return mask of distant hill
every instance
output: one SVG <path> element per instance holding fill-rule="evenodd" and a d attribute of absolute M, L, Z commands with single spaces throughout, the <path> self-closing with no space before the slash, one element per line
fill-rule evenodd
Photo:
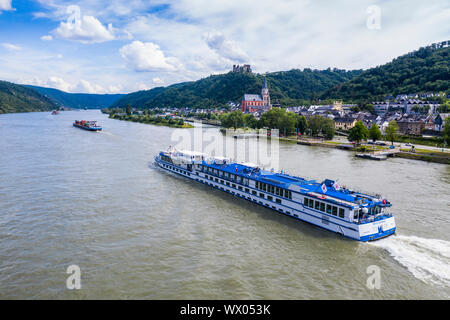
<path fill-rule="evenodd" d="M 435 92 L 446 91 L 450 90 L 450 47 L 442 47 L 442 43 L 421 48 L 418 50 L 399 57 L 388 63 L 365 71 L 353 79 L 347 82 L 339 84 L 321 94 L 321 98 L 325 99 L 336 98 L 351 100 L 361 100 L 373 98 L 383 98 L 386 94 L 395 95 L 405 93 Z"/>
<path fill-rule="evenodd" d="M 41 111 L 49 111 L 57 108 L 57 106 L 48 98 L 33 89 L 20 85 L 4 81 L 0 81 L 0 113 L 28 112 Z"/>
<path fill-rule="evenodd" d="M 99 109 L 108 107 L 115 102 L 124 96 L 124 94 L 97 94 L 75 93 L 68 93 L 57 89 L 35 86 L 29 85 L 25 85 L 39 92 L 47 97 L 59 106 L 64 107 L 79 109 L 87 108 L 90 109 Z"/>
<path fill-rule="evenodd" d="M 245 93 L 251 93 L 260 94 L 264 81 L 264 75 L 257 74 L 239 73 L 230 72 L 225 74 L 211 76 L 197 81 L 180 83 L 166 87 L 160 87 L 149 90 L 136 92 L 126 95 L 112 105 L 111 107 L 124 107 L 128 104 L 135 108 L 174 107 L 192 107 L 201 108 L 216 107 L 231 102 L 240 102 Z M 318 97 L 318 92 L 322 92 L 339 84 L 351 79 L 360 74 L 363 70 L 348 71 L 336 69 L 318 70 L 306 69 L 302 70 L 295 69 L 288 71 L 269 73 L 266 76 L 272 102 L 277 101 L 283 105 L 288 104 L 295 104 Z"/>

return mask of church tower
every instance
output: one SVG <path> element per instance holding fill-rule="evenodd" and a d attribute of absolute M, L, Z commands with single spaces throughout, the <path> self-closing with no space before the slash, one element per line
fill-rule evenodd
<path fill-rule="evenodd" d="M 263 100 L 264 107 L 268 109 L 269 110 L 271 109 L 271 105 L 270 100 L 269 90 L 267 84 L 266 78 L 264 78 L 264 86 L 261 91 L 261 95 Z"/>

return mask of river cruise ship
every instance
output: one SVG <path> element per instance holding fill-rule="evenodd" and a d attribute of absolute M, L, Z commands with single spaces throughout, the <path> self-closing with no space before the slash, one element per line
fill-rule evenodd
<path fill-rule="evenodd" d="M 168 151 L 161 151 L 155 158 L 155 164 L 163 169 L 222 191 L 289 216 L 296 219 L 304 221 L 349 238 L 360 241 L 371 241 L 386 237 L 395 233 L 396 229 L 395 219 L 388 211 L 392 204 L 380 195 L 371 195 L 342 187 L 335 181 L 329 179 L 319 182 L 289 175 L 285 173 L 277 173 L 272 170 L 268 171 L 249 163 L 236 163 L 222 157 L 209 157 L 205 154 L 193 151 L 179 151 L 169 146 Z"/>

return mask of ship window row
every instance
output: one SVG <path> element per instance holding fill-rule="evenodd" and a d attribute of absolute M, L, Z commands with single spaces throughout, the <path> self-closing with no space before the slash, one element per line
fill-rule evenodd
<path fill-rule="evenodd" d="M 169 165 L 163 164 L 162 165 L 162 166 L 168 169 L 170 169 L 176 172 L 177 172 L 190 176 L 190 173 L 184 170 L 180 169 L 177 168 Z"/>
<path fill-rule="evenodd" d="M 222 180 L 212 176 L 205 175 L 205 178 L 215 182 L 223 184 L 236 189 L 236 188 L 241 191 L 244 191 L 245 189 L 245 192 L 250 193 L 249 187 L 244 189 L 241 185 L 236 186 L 236 184 L 233 184 L 227 181 Z M 275 202 L 279 204 L 282 204 L 282 200 L 277 198 L 275 198 Z M 265 199 L 266 198 L 264 193 L 260 192 L 258 196 Z M 267 200 L 272 201 L 274 201 L 274 198 L 271 196 L 267 195 Z M 258 195 L 257 191 L 252 190 L 252 194 L 256 196 L 257 195 Z"/>
<path fill-rule="evenodd" d="M 368 213 L 371 215 L 373 215 L 378 214 L 382 212 L 382 208 L 378 206 L 373 206 L 375 207 L 371 207 L 368 209 Z"/>
<path fill-rule="evenodd" d="M 170 157 L 163 155 L 160 156 L 161 160 L 162 160 L 169 163 L 172 163 L 172 159 Z"/>
<path fill-rule="evenodd" d="M 304 205 L 311 208 L 334 215 L 335 216 L 339 216 L 340 218 L 344 218 L 345 216 L 345 210 L 342 208 L 325 203 L 324 202 L 315 200 L 305 197 L 304 201 Z"/>
<path fill-rule="evenodd" d="M 228 180 L 234 181 L 241 184 L 246 185 L 248 185 L 249 181 L 249 179 L 242 177 L 238 175 L 227 172 L 217 169 L 202 165 L 198 165 L 199 170 L 200 170 L 205 173 L 211 174 Z"/>
<path fill-rule="evenodd" d="M 236 188 L 241 191 L 244 191 L 244 189 L 242 186 L 230 183 L 230 182 L 219 179 L 212 176 L 205 175 L 205 178 L 216 182 L 236 189 Z M 251 191 L 247 188 L 245 188 L 245 192 L 249 193 Z"/>
<path fill-rule="evenodd" d="M 292 199 L 292 192 L 289 190 L 278 187 L 268 184 L 262 182 L 256 181 L 255 184 L 256 189 L 271 193 L 278 196 L 290 199 Z"/>
<path fill-rule="evenodd" d="M 285 211 L 281 208 L 278 208 L 268 203 L 264 203 L 262 202 L 240 193 L 228 190 L 227 189 L 220 186 L 215 185 L 206 181 L 206 182 L 199 179 L 195 179 L 196 181 L 204 183 L 211 186 L 227 192 L 233 195 L 235 195 L 253 202 L 258 203 L 265 206 L 286 214 L 291 215 L 291 211 Z M 251 192 L 254 196 L 258 196 L 258 193 L 254 190 L 250 190 L 249 188 L 245 188 L 241 189 L 243 187 L 238 187 L 240 191 L 245 190 L 245 192 L 249 193 Z M 216 178 L 209 176 L 205 175 L 205 178 L 214 182 Z M 265 195 L 263 193 L 259 193 L 259 197 L 265 198 Z M 280 199 L 275 199 L 276 203 L 280 204 L 282 203 Z M 267 195 L 267 199 L 272 201 L 274 197 L 268 196 Z M 294 214 L 292 215 L 298 218 L 298 214 Z M 234 183 L 233 186 L 235 186 Z"/>
<path fill-rule="evenodd" d="M 279 204 L 282 204 L 282 200 L 277 198 L 275 198 L 275 202 Z M 265 198 L 266 195 L 264 193 L 260 192 L 259 195 L 259 197 L 266 199 Z M 272 201 L 274 201 L 274 198 L 271 196 L 267 195 L 267 200 Z M 252 191 L 253 195 L 257 195 L 257 192 L 256 191 Z"/>

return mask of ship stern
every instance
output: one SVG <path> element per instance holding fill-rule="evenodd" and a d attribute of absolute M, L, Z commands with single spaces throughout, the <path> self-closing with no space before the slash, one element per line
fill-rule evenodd
<path fill-rule="evenodd" d="M 366 223 L 359 225 L 359 234 L 360 238 L 359 240 L 364 242 L 368 241 L 372 241 L 387 237 L 394 234 L 396 231 L 396 227 L 395 218 L 392 216 L 375 221 Z"/>

